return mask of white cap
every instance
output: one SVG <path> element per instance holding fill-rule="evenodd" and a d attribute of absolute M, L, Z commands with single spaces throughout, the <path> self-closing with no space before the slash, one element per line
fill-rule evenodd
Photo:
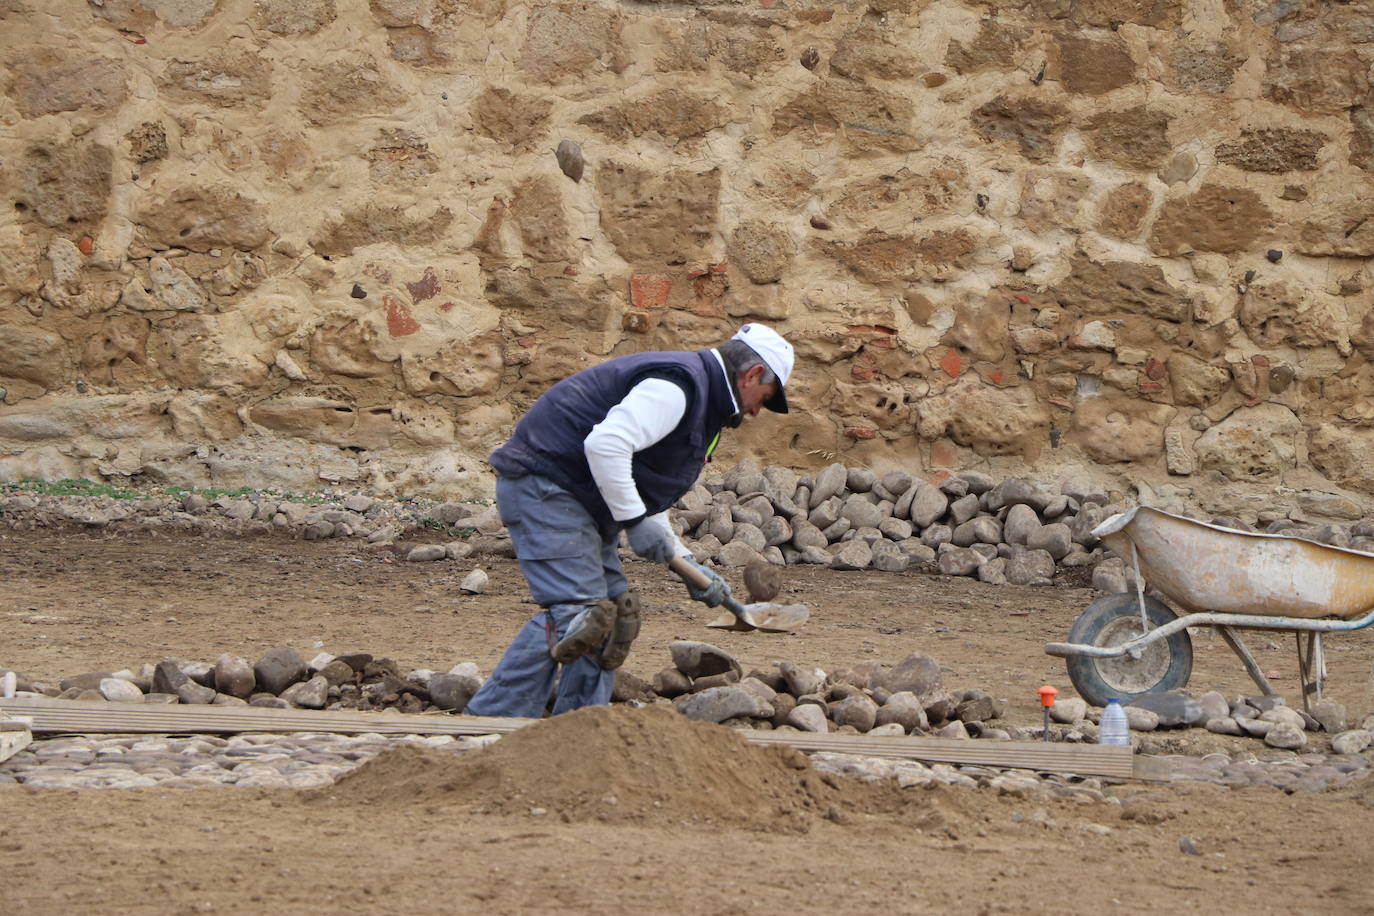
<path fill-rule="evenodd" d="M 784 389 L 790 377 L 794 363 L 794 350 L 791 344 L 770 327 L 757 323 L 750 323 L 742 326 L 731 339 L 743 342 L 759 356 L 778 379 L 778 393 L 763 405 L 771 411 L 781 413 L 789 412 Z"/>

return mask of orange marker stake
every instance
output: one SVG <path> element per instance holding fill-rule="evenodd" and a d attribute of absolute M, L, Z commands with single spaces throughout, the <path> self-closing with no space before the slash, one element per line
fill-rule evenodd
<path fill-rule="evenodd" d="M 1058 691 L 1054 686 L 1046 685 L 1037 690 L 1042 705 L 1043 721 L 1043 739 L 1048 742 L 1050 740 L 1049 723 L 1049 708 L 1054 705 Z"/>

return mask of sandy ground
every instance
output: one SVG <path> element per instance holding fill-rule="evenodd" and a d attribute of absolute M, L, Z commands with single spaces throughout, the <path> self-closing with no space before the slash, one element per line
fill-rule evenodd
<path fill-rule="evenodd" d="M 1130 805 L 1022 799 L 963 789 L 914 790 L 880 797 L 853 785 L 798 834 L 664 817 L 620 824 L 504 813 L 429 796 L 412 804 L 256 790 L 0 791 L 0 913 L 181 912 L 305 905 L 373 912 L 746 912 L 783 908 L 796 912 L 1154 912 L 1210 909 L 1231 912 L 1371 913 L 1369 825 L 1374 815 L 1374 787 L 1367 781 L 1352 788 L 1291 796 L 1273 789 L 1131 783 L 1109 789 Z M 0 665 L 48 678 L 175 657 L 212 660 L 223 651 L 251 657 L 277 645 L 292 645 L 304 654 L 359 650 L 392 657 L 402 666 L 442 669 L 469 659 L 487 671 L 531 611 L 514 562 L 482 560 L 492 582 L 484 596 L 463 595 L 457 585 L 475 562 L 412 564 L 347 543 L 6 532 L 0 535 Z M 997 587 L 934 576 L 789 569 L 786 599 L 809 602 L 813 620 L 796 635 L 736 634 L 705 629 L 706 612 L 664 573 L 639 562 L 629 568 L 650 612 L 627 668 L 646 678 L 669 663 L 667 643 L 680 638 L 709 640 L 736 654 L 746 669 L 785 659 L 832 669 L 868 659 L 893 662 L 916 650 L 940 660 L 949 687 L 980 687 L 1007 700 L 1007 722 L 1028 725 L 1040 721 L 1034 689 L 1048 682 L 1073 695 L 1061 662 L 1043 654 L 1043 643 L 1060 639 L 1093 594 L 1086 589 Z M 1330 640 L 1330 690 L 1356 717 L 1374 709 L 1374 639 L 1355 634 Z M 1254 686 L 1221 641 L 1199 634 L 1191 690 L 1254 694 Z M 1256 741 L 1212 736 L 1195 729 L 1149 738 L 1149 750 L 1200 754 L 1212 750 L 1277 755 Z M 1249 640 L 1276 687 L 1296 702 L 1297 670 L 1290 638 Z M 1186 834 L 1203 855 L 1179 851 Z M 1123 820 L 1122 810 L 1143 810 L 1150 815 Z"/>

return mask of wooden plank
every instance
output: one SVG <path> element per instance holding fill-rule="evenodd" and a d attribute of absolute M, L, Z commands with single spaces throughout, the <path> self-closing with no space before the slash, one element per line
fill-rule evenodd
<path fill-rule="evenodd" d="M 431 714 L 404 714 L 224 706 L 164 705 L 83 702 L 45 698 L 0 699 L 0 711 L 32 716 L 34 732 L 75 734 L 305 732 L 468 735 L 507 734 L 538 720 Z M 741 730 L 739 734 L 754 745 L 789 745 L 803 751 L 819 751 L 916 760 L 934 763 L 967 764 L 1131 779 L 1135 771 L 1130 748 L 1099 745 L 809 733 Z"/>
<path fill-rule="evenodd" d="M 4 720 L 4 725 L 13 727 L 0 729 L 0 762 L 7 760 L 29 745 L 32 740 L 32 733 L 27 726 L 27 720 Z"/>

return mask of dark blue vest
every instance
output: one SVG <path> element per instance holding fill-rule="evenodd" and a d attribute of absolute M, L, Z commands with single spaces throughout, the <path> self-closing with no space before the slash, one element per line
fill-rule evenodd
<path fill-rule="evenodd" d="M 610 511 L 597 489 L 584 453 L 584 441 L 589 433 L 640 382 L 650 378 L 664 378 L 677 384 L 686 393 L 686 409 L 680 423 L 658 443 L 633 455 L 632 476 L 649 515 L 666 510 L 694 485 L 707 458 L 710 445 L 735 409 L 722 367 L 711 351 L 670 351 L 625 355 L 576 373 L 550 387 L 519 422 L 511 439 L 492 454 L 489 462 L 501 476 L 514 477 L 532 473 L 551 479 L 573 494 L 602 526 L 612 523 Z"/>

